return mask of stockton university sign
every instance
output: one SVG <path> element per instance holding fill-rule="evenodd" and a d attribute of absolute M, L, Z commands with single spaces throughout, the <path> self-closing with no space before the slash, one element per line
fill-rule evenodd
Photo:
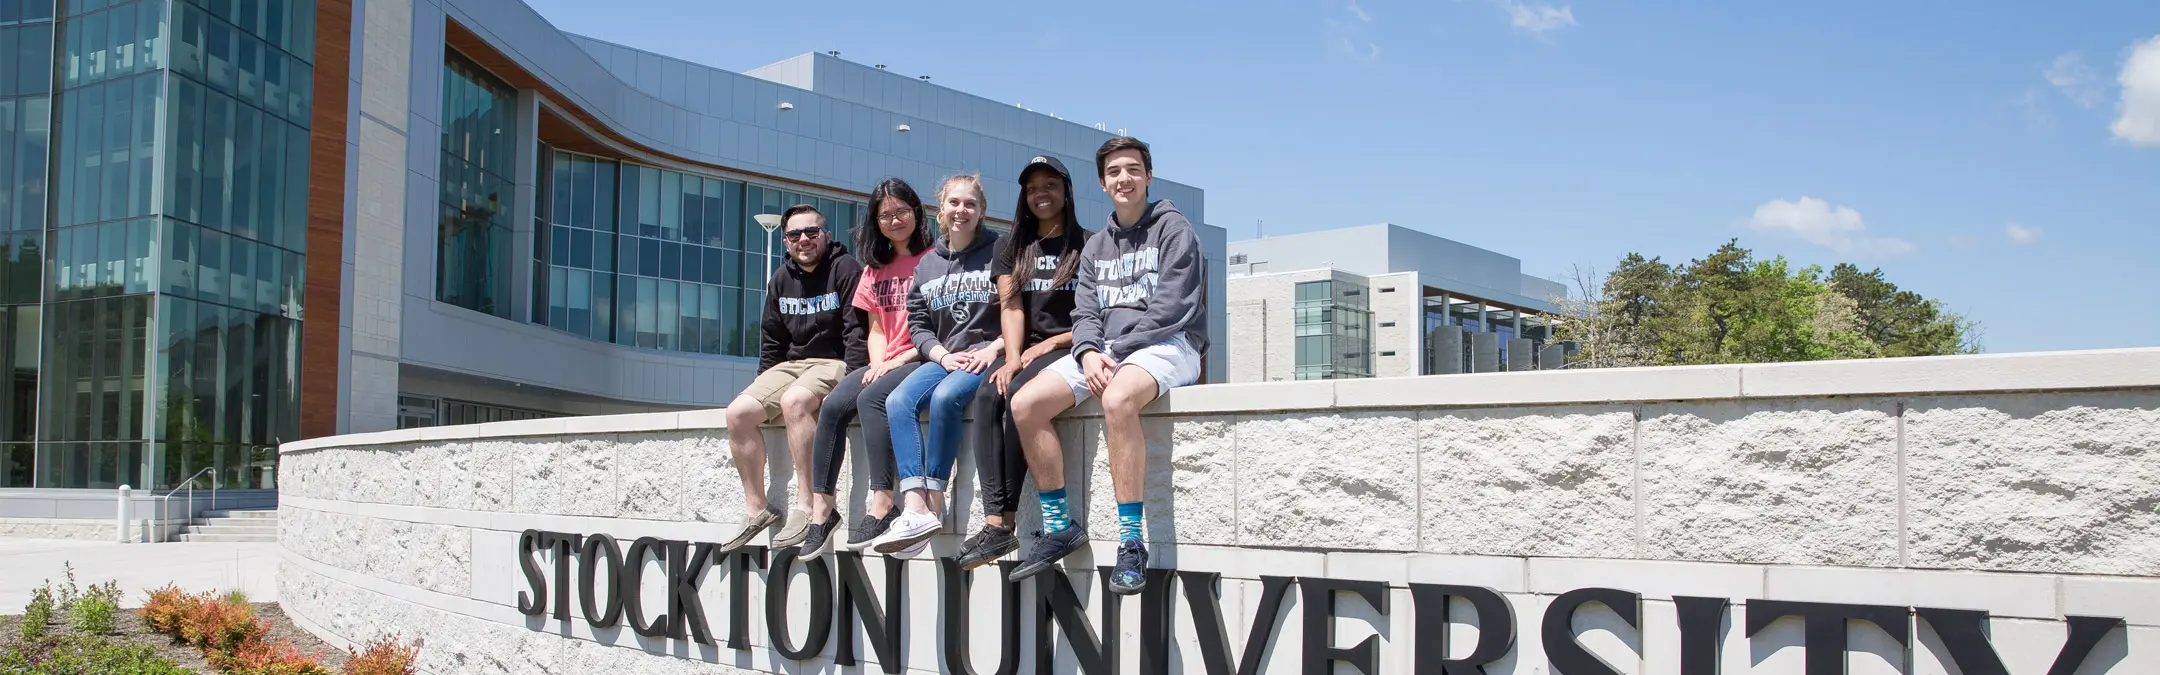
<path fill-rule="evenodd" d="M 884 595 L 879 598 L 860 554 L 842 552 L 804 563 L 792 551 L 749 546 L 721 554 L 712 543 L 640 537 L 626 545 L 610 535 L 527 530 L 518 537 L 516 555 L 526 587 L 515 598 L 517 610 L 530 617 L 584 621 L 595 629 L 626 625 L 638 635 L 749 650 L 751 570 L 763 570 L 764 616 L 772 648 L 789 660 L 815 660 L 834 639 L 833 664 L 858 666 L 867 648 L 887 674 L 904 671 L 900 623 L 909 615 L 904 560 L 886 559 L 882 567 Z M 1187 606 L 1205 674 L 1244 675 L 1260 672 L 1268 650 L 1297 649 L 1301 673 L 1325 675 L 1343 663 L 1364 674 L 1473 675 L 1515 654 L 1518 631 L 1537 631 L 1544 661 L 1558 675 L 1618 675 L 1622 670 L 1590 653 L 1573 627 L 1579 609 L 1602 604 L 1630 628 L 1642 629 L 1644 596 L 1625 589 L 1589 587 L 1560 592 L 1537 617 L 1519 617 L 1499 590 L 1469 585 L 1407 583 L 1410 607 L 1390 607 L 1391 586 L 1381 581 L 1261 575 L 1262 590 L 1240 653 L 1233 653 L 1229 636 L 1239 625 L 1221 614 L 1220 573 L 1150 568 L 1148 589 L 1135 599 L 1140 603 L 1139 672 L 1148 675 L 1191 670 L 1169 662 L 1177 594 Z M 1841 675 L 1846 672 L 1849 624 L 1864 621 L 1894 638 L 1909 664 L 1916 618 L 1934 631 L 1949 662 L 1966 675 L 2010 675 L 1991 638 L 1991 614 L 1981 610 L 1759 599 L 1671 596 L 1678 624 L 1679 675 L 1718 675 L 1727 620 L 1743 624 L 1747 639 L 1787 616 L 1802 621 L 1805 675 Z M 1097 618 L 1090 622 L 1078 588 L 1064 572 L 1039 575 L 1028 592 L 1008 578 L 1014 562 L 999 562 L 1000 612 L 995 624 L 974 624 L 968 600 L 973 580 L 952 558 L 938 558 L 938 633 L 946 667 L 957 673 L 1022 673 L 1021 628 L 1035 625 L 1032 673 L 1052 672 L 1053 636 L 1063 636 L 1083 673 L 1105 675 L 1119 672 L 1120 597 L 1106 591 L 1110 568 L 1098 568 Z M 1340 608 L 1360 602 L 1381 617 L 1406 610 L 1415 616 L 1410 664 L 1383 662 L 1377 635 L 1345 647 L 1333 635 Z M 2045 673 L 2071 675 L 2087 664 L 2105 638 L 2126 627 L 2122 618 L 2068 615 L 2066 636 Z M 718 636 L 698 586 L 711 566 L 728 570 L 726 633 Z M 1294 592 L 1302 626 L 1301 645 L 1275 644 L 1279 613 Z M 970 638 L 998 635 L 1000 656 L 995 670 L 980 670 L 971 658 Z M 1449 624 L 1473 621 L 1480 627 L 1473 645 L 1451 645 Z M 807 632 L 790 635 L 790 612 L 808 612 Z M 807 597 L 791 597 L 791 576 L 808 575 Z M 1450 616 L 1452 600 L 1465 601 L 1474 616 Z M 662 606 L 645 605 L 646 590 L 662 587 Z M 648 563 L 658 563 L 665 576 L 648 579 Z"/>

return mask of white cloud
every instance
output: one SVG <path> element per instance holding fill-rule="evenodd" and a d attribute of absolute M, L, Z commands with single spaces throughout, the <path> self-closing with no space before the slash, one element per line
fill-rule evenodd
<path fill-rule="evenodd" d="M 1841 255 L 1880 256 L 1893 256 L 1913 252 L 1915 245 L 1900 238 L 1871 236 L 1860 213 L 1849 207 L 1832 205 L 1821 199 L 1804 196 L 1797 201 L 1772 200 L 1757 207 L 1752 217 L 1745 222 L 1746 227 L 1755 231 L 1789 236 L 1829 248 Z"/>
<path fill-rule="evenodd" d="M 2006 234 L 2012 243 L 2019 245 L 2030 245 L 2040 238 L 2041 232 L 2040 228 L 2024 226 L 2014 222 L 2008 224 L 2005 229 Z"/>
<path fill-rule="evenodd" d="M 2111 127 L 2114 138 L 2140 146 L 2160 147 L 2160 34 L 2133 47 L 2118 78 L 2122 91 L 2118 110 L 2119 116 Z"/>
<path fill-rule="evenodd" d="M 1501 5 L 1509 14 L 1512 25 L 1517 29 L 1539 34 L 1565 27 L 1577 25 L 1571 5 L 1556 6 L 1535 1 L 1527 3 L 1520 0 L 1502 0 Z"/>
<path fill-rule="evenodd" d="M 1381 54 L 1381 47 L 1367 36 L 1368 30 L 1373 21 L 1372 16 L 1353 0 L 1341 8 L 1342 14 L 1323 18 L 1323 37 L 1328 46 L 1335 51 L 1354 60 L 1369 63 L 1377 62 Z M 1330 14 L 1334 13 L 1334 4 L 1329 2 Z"/>
<path fill-rule="evenodd" d="M 2094 72 L 2085 62 L 2080 52 L 2070 52 L 2058 56 L 2044 73 L 2044 78 L 2067 98 L 2083 108 L 2094 108 L 2104 100 L 2104 93 Z"/>

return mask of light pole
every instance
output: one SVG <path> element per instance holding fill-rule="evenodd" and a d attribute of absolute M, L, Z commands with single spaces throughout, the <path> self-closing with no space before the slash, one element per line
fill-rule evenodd
<path fill-rule="evenodd" d="M 782 217 L 777 214 L 758 214 L 752 217 L 767 233 L 764 272 L 766 278 L 764 289 L 765 298 L 761 298 L 761 307 L 764 302 L 769 302 L 771 270 L 772 261 L 771 256 L 773 232 L 782 225 Z"/>

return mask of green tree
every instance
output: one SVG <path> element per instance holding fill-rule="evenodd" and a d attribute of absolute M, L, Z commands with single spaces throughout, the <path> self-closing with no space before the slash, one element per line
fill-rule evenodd
<path fill-rule="evenodd" d="M 1889 283 L 1879 269 L 1864 274 L 1851 264 L 1837 264 L 1826 274 L 1818 265 L 1796 268 L 1782 256 L 1759 260 L 1736 240 L 1729 240 L 1707 256 L 1676 266 L 1630 252 L 1602 280 L 1576 273 L 1582 298 L 1556 300 L 1562 318 L 1554 328 L 1557 340 L 1576 342 L 1578 367 L 1750 363 L 1953 354 L 1978 352 L 1977 325 L 1932 300 Z"/>

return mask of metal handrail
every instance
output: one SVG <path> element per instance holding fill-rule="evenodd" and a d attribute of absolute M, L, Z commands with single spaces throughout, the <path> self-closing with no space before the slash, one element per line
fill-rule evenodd
<path fill-rule="evenodd" d="M 187 508 L 192 509 L 194 484 L 196 480 L 206 474 L 210 474 L 212 481 L 212 507 L 214 511 L 218 482 L 212 466 L 203 468 L 185 480 L 181 486 L 174 488 L 160 498 L 160 523 L 152 528 L 158 532 L 159 543 L 165 542 L 164 523 L 170 521 L 169 497 L 185 488 L 188 492 Z"/>

